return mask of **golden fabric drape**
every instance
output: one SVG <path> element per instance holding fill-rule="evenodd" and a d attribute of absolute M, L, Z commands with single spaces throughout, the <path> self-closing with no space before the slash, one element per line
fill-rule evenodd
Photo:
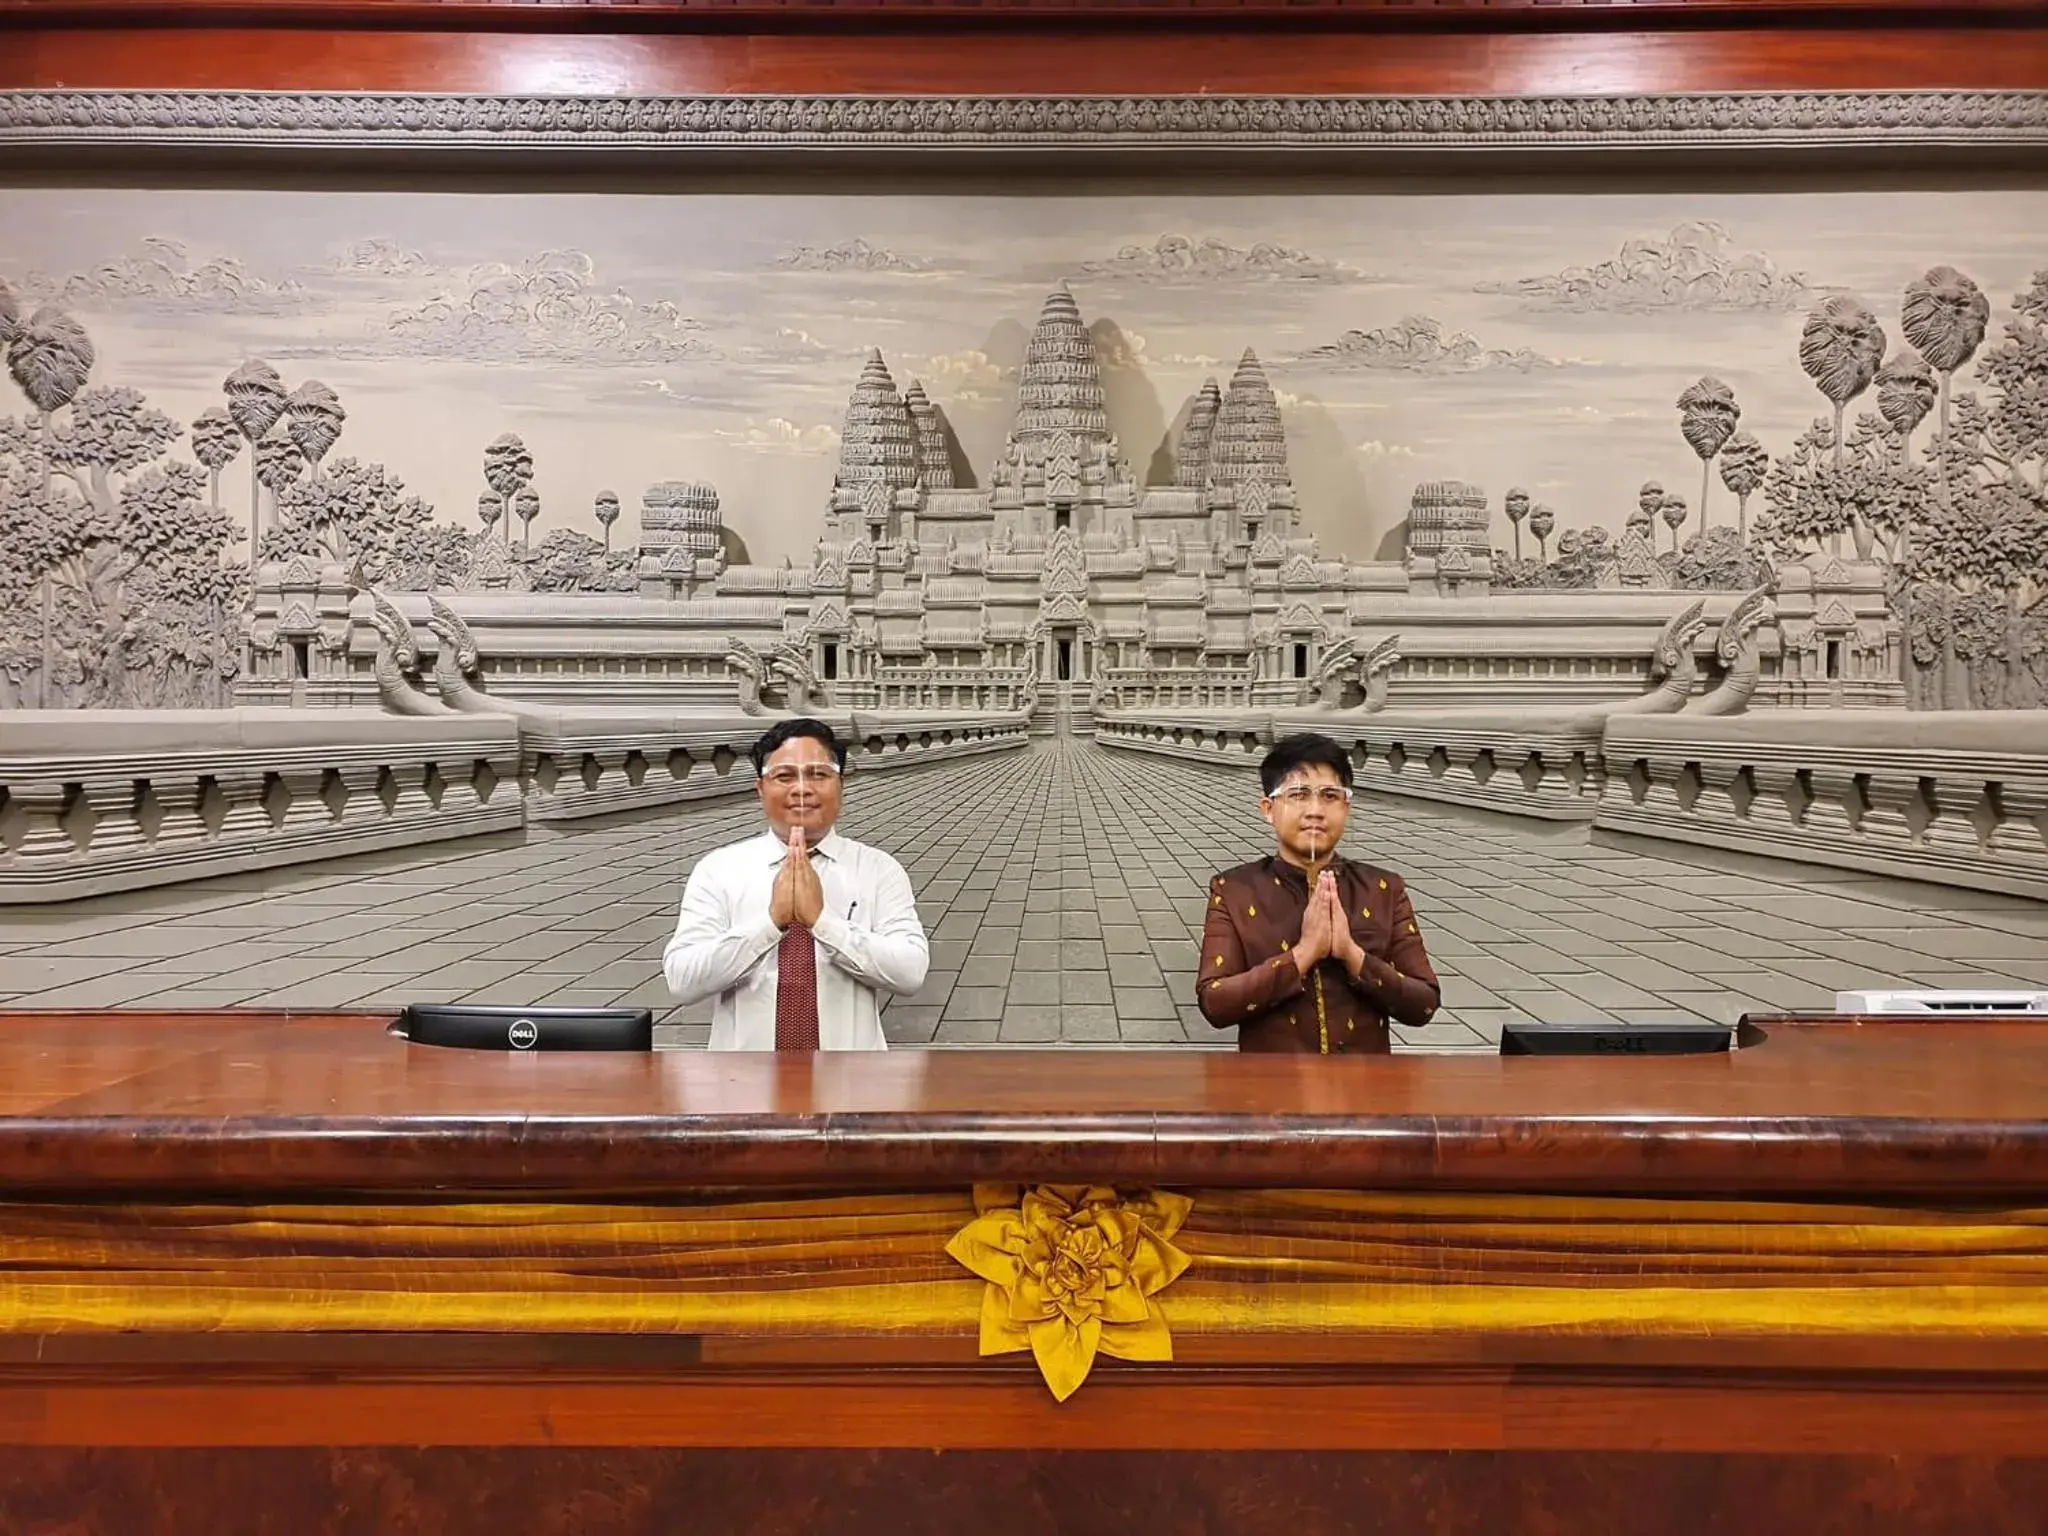
<path fill-rule="evenodd" d="M 429 1330 L 980 1336 L 987 1284 L 948 1254 L 948 1243 L 986 1214 L 965 1190 L 881 1195 L 806 1195 L 628 1204 L 421 1203 L 377 1205 L 0 1204 L 0 1329 L 20 1334 L 80 1330 Z M 1678 1336 L 1828 1334 L 2039 1335 L 2048 1330 L 2048 1211 L 1749 1201 L 1196 1189 L 1170 1242 L 1186 1269 L 1149 1296 L 1171 1335 L 1571 1330 Z"/>

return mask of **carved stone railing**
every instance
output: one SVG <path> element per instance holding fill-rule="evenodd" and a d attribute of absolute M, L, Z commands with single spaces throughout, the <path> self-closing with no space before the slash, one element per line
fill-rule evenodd
<path fill-rule="evenodd" d="M 1600 718 L 1588 712 L 1499 711 L 1462 715 L 1452 712 L 1406 714 L 1388 711 L 1351 719 L 1310 714 L 1274 716 L 1275 736 L 1308 729 L 1328 733 L 1352 748 L 1356 782 L 1370 790 L 1549 820 L 1586 820 L 1592 818 L 1602 776 Z"/>
<path fill-rule="evenodd" d="M 1402 713 L 1151 712 L 1097 721 L 1095 738 L 1106 745 L 1220 765 L 1253 768 L 1275 738 L 1302 729 L 1328 734 L 1352 749 L 1355 782 L 1369 790 L 1536 818 L 1590 822 L 1594 831 L 1657 838 L 1901 877 L 2048 898 L 2048 720 L 2035 711 L 1928 714 L 1902 711 L 1781 709 L 1730 718 L 1527 711 Z"/>
<path fill-rule="evenodd" d="M 1038 679 L 1035 669 L 1024 667 L 913 667 L 881 666 L 865 689 L 881 710 L 1011 711 L 1029 708 L 1037 695 Z"/>
<path fill-rule="evenodd" d="M 521 719 L 522 776 L 530 820 L 558 822 L 751 791 L 754 782 L 745 750 L 774 719 L 736 714 L 724 719 L 697 716 L 591 715 L 564 711 L 554 717 Z M 1020 747 L 1026 743 L 1027 717 L 1021 712 L 1001 716 L 903 712 L 855 713 L 822 716 L 849 745 L 849 773 L 858 774 Z"/>
<path fill-rule="evenodd" d="M 185 712 L 0 712 L 0 904 L 66 899 L 690 801 L 753 789 L 744 753 L 772 717 L 550 712 L 519 718 L 497 714 L 403 717 L 348 710 L 247 709 Z M 833 726 L 851 743 L 849 770 L 861 774 L 1025 745 L 1027 717 L 894 713 L 832 716 Z"/>
<path fill-rule="evenodd" d="M 1109 666 L 1101 669 L 1098 676 L 1104 697 L 1118 708 L 1153 714 L 1191 708 L 1205 710 L 1241 710 L 1253 707 L 1254 681 L 1247 671 L 1212 668 L 1175 668 L 1132 666 Z"/>
<path fill-rule="evenodd" d="M 2031 711 L 1930 714 L 1866 711 L 1832 713 L 1777 711 L 1725 720 L 1644 717 L 1610 722 L 1605 741 L 1608 774 L 1593 825 L 1600 831 L 1655 837 L 1882 874 L 2048 898 L 2048 720 Z"/>
<path fill-rule="evenodd" d="M 518 730 L 513 720 L 495 715 L 411 720 L 348 710 L 9 712 L 0 719 L 0 903 L 62 899 L 517 828 L 523 823 Z"/>
<path fill-rule="evenodd" d="M 1372 791 L 1551 820 L 1591 820 L 1602 776 L 1599 716 L 1585 711 L 1534 712 L 1318 713 L 1211 712 L 1202 714 L 1150 711 L 1097 720 L 1095 735 L 1103 743 L 1207 762 L 1242 762 L 1254 765 L 1276 738 L 1300 730 L 1327 734 L 1351 749 L 1356 783 Z"/>
<path fill-rule="evenodd" d="M 1255 766 L 1272 744 L 1271 716 L 1252 710 L 1184 712 L 1158 710 L 1095 716 L 1094 739 L 1103 745 L 1142 751 L 1210 765 Z"/>

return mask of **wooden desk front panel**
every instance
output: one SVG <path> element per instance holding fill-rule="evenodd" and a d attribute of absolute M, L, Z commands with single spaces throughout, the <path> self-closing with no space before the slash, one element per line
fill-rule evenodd
<path fill-rule="evenodd" d="M 2022 1024 L 1770 1026 L 1766 1043 L 1725 1060 L 1264 1062 L 1211 1053 L 910 1053 L 806 1063 L 710 1056 L 540 1058 L 422 1051 L 385 1038 L 379 1018 L 13 1016 L 0 1031 L 0 1528 L 135 1531 L 1013 1530 L 1703 1532 L 1767 1510 L 1771 1529 L 2036 1532 L 2048 1484 L 2048 1201 L 2041 1201 L 2048 1031 Z M 1028 1355 L 982 1358 L 976 1332 L 985 1286 L 945 1254 L 985 1177 L 1093 1166 L 1110 1179 L 1161 1172 L 1193 1203 L 1175 1239 L 1190 1267 L 1155 1299 L 1174 1341 L 1171 1364 L 1102 1359 L 1073 1398 L 1055 1403 Z M 1317 1171 L 1316 1185 L 1248 1185 L 1249 1169 Z"/>

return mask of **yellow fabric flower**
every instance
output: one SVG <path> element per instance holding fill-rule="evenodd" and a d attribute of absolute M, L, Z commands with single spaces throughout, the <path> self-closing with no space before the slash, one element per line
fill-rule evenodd
<path fill-rule="evenodd" d="M 980 1320 L 980 1354 L 991 1355 L 1030 1349 L 1056 1400 L 1064 1401 L 1087 1379 L 1098 1350 L 1131 1361 L 1168 1361 L 1172 1358 L 1170 1334 L 1153 1298 L 1187 1269 L 1190 1259 L 1170 1242 L 1187 1218 L 1192 1202 L 1181 1196 L 1147 1190 L 1127 1197 L 1106 1186 L 1042 1186 L 1020 1193 L 1015 1186 L 976 1186 L 977 1217 L 948 1243 L 946 1252 L 987 1283 Z"/>

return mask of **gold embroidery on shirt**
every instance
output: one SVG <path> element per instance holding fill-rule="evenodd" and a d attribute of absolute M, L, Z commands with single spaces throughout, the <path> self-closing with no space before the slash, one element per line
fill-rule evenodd
<path fill-rule="evenodd" d="M 1247 916 L 1255 918 L 1257 914 L 1257 909 L 1255 905 L 1248 905 L 1247 910 Z"/>
<path fill-rule="evenodd" d="M 1315 971 L 1315 996 L 1319 1033 L 1320 1054 L 1330 1054 L 1330 1043 L 1321 970 Z"/>
<path fill-rule="evenodd" d="M 1287 952 L 1291 951 L 1291 945 L 1289 941 L 1283 940 L 1281 946 L 1283 952 Z"/>
<path fill-rule="evenodd" d="M 1361 918 L 1369 919 L 1371 915 L 1370 907 L 1363 907 L 1360 914 Z"/>
<path fill-rule="evenodd" d="M 1222 968 L 1225 963 L 1224 957 L 1220 955 L 1213 956 L 1213 963 L 1215 967 Z"/>
<path fill-rule="evenodd" d="M 1388 883 L 1386 879 L 1383 878 L 1378 881 L 1378 885 L 1380 889 L 1384 890 L 1388 888 Z"/>

